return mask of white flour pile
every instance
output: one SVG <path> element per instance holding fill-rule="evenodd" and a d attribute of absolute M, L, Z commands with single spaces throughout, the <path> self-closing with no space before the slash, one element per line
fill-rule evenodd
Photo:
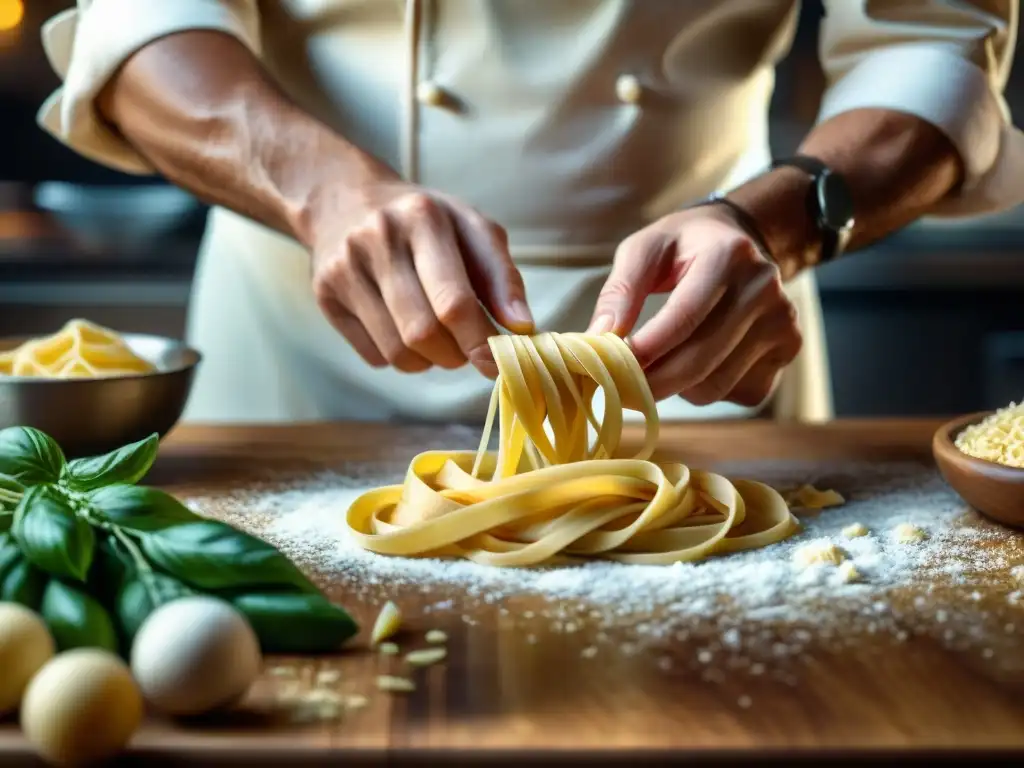
<path fill-rule="evenodd" d="M 761 549 L 666 567 L 595 562 L 583 566 L 542 569 L 498 569 L 466 562 L 386 557 L 363 551 L 352 543 L 344 528 L 344 515 L 353 498 L 371 487 L 402 482 L 407 456 L 385 477 L 365 477 L 365 464 L 293 480 L 272 489 L 236 496 L 227 510 L 219 500 L 217 512 L 244 526 L 245 515 L 268 522 L 257 532 L 309 570 L 338 578 L 370 602 L 379 602 L 403 588 L 447 596 L 431 608 L 436 612 L 460 612 L 478 603 L 497 604 L 504 616 L 546 622 L 556 631 L 573 632 L 597 624 L 599 641 L 611 632 L 630 635 L 622 650 L 686 638 L 709 643 L 696 657 L 698 663 L 723 650 L 758 647 L 770 657 L 796 655 L 813 638 L 840 641 L 857 633 L 883 633 L 902 641 L 909 633 L 928 632 L 954 648 L 988 643 L 992 621 L 1005 622 L 1004 611 L 1019 611 L 1007 571 L 1024 558 L 1015 535 L 978 519 L 945 485 L 933 469 L 914 464 L 845 464 L 745 463 L 713 467 L 728 476 L 758 478 L 781 490 L 808 483 L 842 492 L 848 503 L 801 518 L 803 529 L 789 540 Z M 802 569 L 793 563 L 794 548 L 825 539 L 840 547 L 865 579 L 862 583 L 842 583 L 835 565 Z M 1007 585 L 996 612 L 990 612 L 972 586 L 985 573 L 987 583 L 1001 580 Z M 910 544 L 897 542 L 892 530 L 901 523 L 912 523 L 927 533 L 926 540 Z M 499 607 L 507 600 L 513 605 L 525 595 L 542 600 L 546 608 L 523 612 Z M 871 532 L 863 538 L 845 539 L 840 530 L 853 523 L 863 523 Z M 208 500 L 192 499 L 190 504 L 202 512 Z"/>
<path fill-rule="evenodd" d="M 286 489 L 252 498 L 250 510 L 276 518 L 262 535 L 304 563 L 326 572 L 354 574 L 367 586 L 405 584 L 458 586 L 491 602 L 530 592 L 556 600 L 585 599 L 607 609 L 629 614 L 648 612 L 671 603 L 674 611 L 690 614 L 719 613 L 718 598 L 726 596 L 745 613 L 785 613 L 787 618 L 807 618 L 803 604 L 814 597 L 854 597 L 877 589 L 930 580 L 942 574 L 964 583 L 974 573 L 1005 568 L 1004 559 L 977 548 L 980 540 L 994 533 L 956 524 L 966 510 L 936 475 L 917 466 L 846 466 L 840 471 L 814 473 L 844 480 L 847 505 L 800 518 L 804 529 L 789 540 L 761 549 L 672 566 L 632 566 L 601 562 L 572 567 L 537 569 L 498 569 L 466 562 L 387 557 L 364 551 L 351 542 L 344 528 L 344 514 L 351 501 L 371 487 L 402 480 L 398 475 L 373 483 L 325 473 Z M 834 567 L 799 568 L 791 562 L 794 547 L 827 539 L 843 549 L 866 579 L 866 584 L 841 584 Z M 772 472 L 770 467 L 749 465 L 729 469 L 767 480 L 776 487 L 793 487 L 809 476 L 809 472 Z M 899 544 L 892 536 L 893 527 L 905 522 L 914 523 L 929 535 L 923 543 Z M 869 527 L 869 536 L 845 540 L 840 529 L 856 521 Z"/>

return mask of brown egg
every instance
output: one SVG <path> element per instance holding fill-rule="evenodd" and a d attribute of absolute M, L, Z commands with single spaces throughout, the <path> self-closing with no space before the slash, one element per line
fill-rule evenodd
<path fill-rule="evenodd" d="M 82 648 L 59 654 L 42 667 L 29 684 L 21 704 L 21 727 L 26 738 L 44 759 L 61 766 L 81 765 L 113 757 L 127 745 L 141 723 L 144 710 L 142 697 L 127 666 L 116 656 L 100 649 Z"/>
<path fill-rule="evenodd" d="M 0 603 L 0 672 L 0 717 L 18 708 L 25 690 L 30 680 L 44 664 L 52 658 L 55 652 L 55 646 L 52 636 L 40 616 L 17 603 Z"/>

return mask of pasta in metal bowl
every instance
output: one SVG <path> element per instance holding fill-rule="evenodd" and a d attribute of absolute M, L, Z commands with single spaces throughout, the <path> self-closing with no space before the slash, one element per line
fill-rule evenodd
<path fill-rule="evenodd" d="M 87 378 L 103 378 L 150 373 L 156 369 L 155 365 L 134 353 L 121 336 L 114 331 L 84 320 L 76 319 L 70 321 L 55 334 L 27 341 L 11 351 L 0 351 L 0 375 L 7 376 L 58 379 Z"/>

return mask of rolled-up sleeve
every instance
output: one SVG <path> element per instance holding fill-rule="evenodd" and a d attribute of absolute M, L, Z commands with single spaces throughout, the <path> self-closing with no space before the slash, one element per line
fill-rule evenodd
<path fill-rule="evenodd" d="M 259 54 L 259 23 L 256 0 L 78 0 L 77 7 L 65 11 L 50 19 L 42 29 L 44 48 L 51 64 L 64 83 L 43 103 L 38 115 L 39 124 L 55 137 L 86 157 L 129 173 L 144 174 L 155 172 L 150 164 L 98 115 L 95 105 L 96 97 L 119 68 L 131 55 L 152 41 L 177 32 L 196 29 L 217 30 L 233 36 L 255 53 Z"/>
<path fill-rule="evenodd" d="M 956 147 L 964 163 L 965 177 L 962 187 L 937 205 L 931 215 L 957 216 L 993 213 L 1024 203 L 1024 134 L 1013 126 L 1003 93 L 1012 63 L 1017 31 L 1019 0 L 825 0 L 826 15 L 821 29 L 821 57 L 828 84 L 819 115 L 819 122 L 857 108 L 885 108 L 917 116 L 943 131 Z"/>

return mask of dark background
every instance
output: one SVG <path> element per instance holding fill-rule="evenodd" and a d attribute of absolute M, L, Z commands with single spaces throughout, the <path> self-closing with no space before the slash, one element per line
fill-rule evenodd
<path fill-rule="evenodd" d="M 42 54 L 39 24 L 71 3 L 66 0 L 25 0 L 26 16 L 20 28 L 0 34 L 0 335 L 50 332 L 70 317 L 81 316 L 122 329 L 181 336 L 190 279 L 205 212 L 195 201 L 156 180 L 124 176 L 82 159 L 43 133 L 34 122 L 39 105 L 59 83 Z M 819 271 L 838 415 L 941 415 L 999 406 L 1024 397 L 1024 217 L 1019 209 L 999 216 L 952 222 L 921 222 L 879 244 Z M 793 51 L 781 67 L 772 112 L 772 137 L 777 153 L 792 151 L 812 122 L 820 99 L 822 78 L 815 48 L 820 4 L 806 2 Z M 1024 65 L 1016 67 L 1006 95 L 1015 116 L 1024 109 Z"/>

